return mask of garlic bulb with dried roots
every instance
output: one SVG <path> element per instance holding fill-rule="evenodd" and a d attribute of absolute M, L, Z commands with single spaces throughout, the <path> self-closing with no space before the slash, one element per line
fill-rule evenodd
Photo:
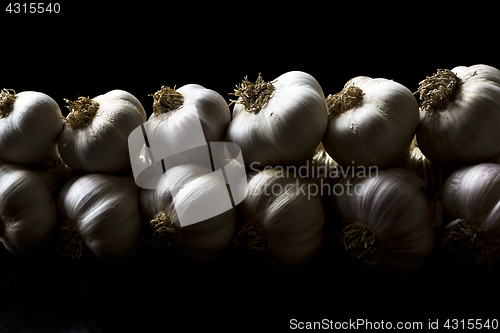
<path fill-rule="evenodd" d="M 419 114 L 417 101 L 409 89 L 395 81 L 379 78 L 375 79 L 362 76 L 354 78 L 347 82 L 342 91 L 334 95 L 329 95 L 326 100 L 329 108 L 329 124 L 323 142 L 325 149 L 332 158 L 342 166 L 375 166 L 382 168 L 401 166 L 406 159 L 409 147 L 418 125 Z"/>
<path fill-rule="evenodd" d="M 433 249 L 435 238 L 428 201 L 419 189 L 422 183 L 416 176 L 404 169 L 387 169 L 366 177 L 360 178 L 347 177 L 339 181 L 336 185 L 338 187 L 333 199 L 336 209 L 344 224 L 341 234 L 343 247 L 362 263 L 371 266 L 378 264 L 387 269 L 402 274 L 410 273 L 417 269 Z"/>
<path fill-rule="evenodd" d="M 444 210 L 453 221 L 447 226 L 448 230 L 445 234 L 441 245 L 457 259 L 463 262 L 477 262 L 489 265 L 500 259 L 500 164 L 484 163 L 478 165 L 462 167 L 450 175 L 443 186 L 442 195 L 442 202 Z"/>
<path fill-rule="evenodd" d="M 131 177 L 119 177 L 114 175 L 94 173 L 73 178 L 63 186 L 60 192 L 58 202 L 59 210 L 64 220 L 60 230 L 61 239 L 66 255 L 78 260 L 82 255 L 84 245 L 99 258 L 106 259 L 121 260 L 132 254 L 137 249 L 141 225 L 138 201 L 138 189 Z"/>
<path fill-rule="evenodd" d="M 267 166 L 286 165 L 301 163 L 312 157 L 326 130 L 327 118 L 327 110 L 322 89 L 318 82 L 309 74 L 297 70 L 283 74 L 271 82 L 265 82 L 260 75 L 254 84 L 245 78 L 235 91 L 234 95 L 240 98 L 234 101 L 233 118 L 227 132 L 226 141 L 233 142 L 241 147 L 246 165 L 256 169 Z"/>
<path fill-rule="evenodd" d="M 18 254 L 23 254 L 32 252 L 47 242 L 57 221 L 57 208 L 51 191 L 42 177 L 35 172 L 18 165 L 5 163 L 7 164 L 0 164 L 0 240 L 11 253 Z"/>
<path fill-rule="evenodd" d="M 153 141 L 160 142 L 167 140 L 170 142 L 177 140 L 184 140 L 189 133 L 193 119 L 199 119 L 206 142 L 212 142 L 223 141 L 228 126 L 231 119 L 231 115 L 226 102 L 222 96 L 216 92 L 212 90 L 196 84 L 190 84 L 182 86 L 178 89 L 162 86 L 161 89 L 152 95 L 154 99 L 153 106 L 153 112 L 148 121 L 148 126 L 154 129 L 154 134 Z"/>
<path fill-rule="evenodd" d="M 195 261 L 211 261 L 222 255 L 234 236 L 237 220 L 236 209 L 232 207 L 224 180 L 209 168 L 196 164 L 183 164 L 168 169 L 160 179 L 156 189 L 143 189 L 140 194 L 140 205 L 142 210 L 149 219 L 152 231 L 152 238 L 149 242 L 156 248 L 163 248 L 170 247 L 179 249 L 189 258 Z M 181 225 L 180 216 L 200 217 L 200 221 L 190 221 L 195 223 Z M 225 211 L 216 215 L 212 214 L 205 219 L 207 211 L 214 212 Z"/>
<path fill-rule="evenodd" d="M 475 65 L 468 67 L 459 66 L 451 70 L 443 69 L 422 81 L 418 89 L 421 101 L 420 123 L 417 135 L 418 145 L 426 157 L 433 162 L 445 166 L 459 165 L 483 162 L 489 158 L 500 155 L 500 137 L 497 132 L 500 125 L 500 71 L 495 68 L 485 65 Z"/>
<path fill-rule="evenodd" d="M 239 206 L 244 217 L 244 222 L 235 239 L 236 246 L 241 247 L 244 253 L 250 256 L 264 253 L 272 265 L 282 270 L 294 270 L 300 268 L 314 258 L 322 248 L 323 242 L 323 228 L 325 217 L 322 201 L 320 196 L 309 191 L 309 182 L 282 168 L 267 168 L 259 172 L 254 171 L 248 174 L 248 190 L 247 197 Z"/>
<path fill-rule="evenodd" d="M 39 92 L 27 91 L 16 94 L 13 90 L 5 89 L 0 90 L 0 159 L 9 162 L 19 164 L 24 164 L 40 162 L 45 159 L 52 159 L 56 158 L 57 139 L 63 128 L 63 120 L 61 111 L 57 103 L 49 96 Z"/>
<path fill-rule="evenodd" d="M 146 113 L 139 100 L 131 94 L 122 90 L 114 90 L 91 99 L 82 96 L 76 101 L 67 101 L 70 112 L 66 118 L 63 130 L 58 139 L 59 152 L 64 161 L 71 169 L 81 172 L 104 172 L 108 173 L 126 171 L 131 169 L 129 157 L 128 142 L 128 137 L 131 131 L 146 121 Z"/>

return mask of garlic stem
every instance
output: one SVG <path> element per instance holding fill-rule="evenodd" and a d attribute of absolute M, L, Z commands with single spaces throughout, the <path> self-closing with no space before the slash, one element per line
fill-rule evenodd
<path fill-rule="evenodd" d="M 11 111 L 13 107 L 14 103 L 16 99 L 15 91 L 11 89 L 7 89 L 3 88 L 0 92 L 0 119 L 7 117 L 8 115 Z"/>
<path fill-rule="evenodd" d="M 485 232 L 463 219 L 459 219 L 450 223 L 451 227 L 449 231 L 445 233 L 442 243 L 442 247 L 453 256 L 455 256 L 462 259 L 462 263 L 470 262 L 487 263 L 489 267 L 495 260 L 493 254 L 498 248 L 495 243 Z"/>
<path fill-rule="evenodd" d="M 249 219 L 245 219 L 243 226 L 238 233 L 234 238 L 233 242 L 236 247 L 242 248 L 244 254 L 248 256 L 248 257 L 252 257 L 267 250 L 270 246 L 270 241 L 261 225 L 258 221 Z"/>
<path fill-rule="evenodd" d="M 384 253 L 382 240 L 371 229 L 365 225 L 360 223 L 354 223 L 346 226 L 342 231 L 342 240 L 345 250 L 350 250 L 356 258 L 362 260 L 370 267 L 381 261 L 381 259 Z"/>
<path fill-rule="evenodd" d="M 333 95 L 329 95 L 326 100 L 328 107 L 328 115 L 333 114 L 331 113 L 338 115 L 350 110 L 357 106 L 362 100 L 364 95 L 363 90 L 351 83 L 350 85 L 349 83 L 338 93 Z"/>
<path fill-rule="evenodd" d="M 61 255 L 64 257 L 71 257 L 72 260 L 78 260 L 81 258 L 83 250 L 82 243 L 83 245 L 83 239 L 78 230 L 77 226 L 70 221 L 65 219 L 60 227 L 61 244 L 64 246 L 64 250 L 67 254 Z"/>
<path fill-rule="evenodd" d="M 421 109 L 424 110 L 432 109 L 436 111 L 443 109 L 445 109 L 449 102 L 451 102 L 459 89 L 461 85 L 461 81 L 451 70 L 445 69 L 440 69 L 434 74 L 419 83 L 419 87 L 416 93 L 420 93 Z"/>
<path fill-rule="evenodd" d="M 174 246 L 179 245 L 182 241 L 182 234 L 180 229 L 177 224 L 173 222 L 175 218 L 174 216 L 169 216 L 162 212 L 155 215 L 153 219 L 150 222 L 153 233 L 153 238 L 148 242 L 151 243 L 154 248 L 161 248 L 169 246 Z"/>
<path fill-rule="evenodd" d="M 152 96 L 154 100 L 153 103 L 153 112 L 156 116 L 175 110 L 179 108 L 183 105 L 184 101 L 182 94 L 176 91 L 174 85 L 173 89 L 167 86 L 162 86 L 158 92 L 148 96 Z"/>
<path fill-rule="evenodd" d="M 97 102 L 87 97 L 80 97 L 75 101 L 71 101 L 67 99 L 64 99 L 68 105 L 66 107 L 71 111 L 66 118 L 68 125 L 73 129 L 78 129 L 89 125 L 97 112 L 99 105 Z"/>
<path fill-rule="evenodd" d="M 229 93 L 240 98 L 237 100 L 231 100 L 230 106 L 234 103 L 241 104 L 245 106 L 245 111 L 256 114 L 259 113 L 262 108 L 264 108 L 272 96 L 275 89 L 273 82 L 265 82 L 262 77 L 260 73 L 255 83 L 249 81 L 246 76 L 241 84 L 237 85 L 237 89 L 234 89 L 234 93 Z"/>

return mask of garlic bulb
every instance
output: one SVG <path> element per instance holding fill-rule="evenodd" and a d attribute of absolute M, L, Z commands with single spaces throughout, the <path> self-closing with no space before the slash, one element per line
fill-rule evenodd
<path fill-rule="evenodd" d="M 348 177 L 341 180 L 336 184 L 337 189 L 333 198 L 336 209 L 345 225 L 341 233 L 343 243 L 346 250 L 351 252 L 355 257 L 370 266 L 380 263 L 384 268 L 400 273 L 410 273 L 419 267 L 430 253 L 433 248 L 435 239 L 431 215 L 428 202 L 423 194 L 419 189 L 421 182 L 416 176 L 404 169 L 379 170 L 377 175 L 361 178 Z"/>
<path fill-rule="evenodd" d="M 425 156 L 435 163 L 446 166 L 483 162 L 489 158 L 500 155 L 500 136 L 498 136 L 498 128 L 500 124 L 500 71 L 495 68 L 485 65 L 476 65 L 469 67 L 457 67 L 451 70 L 441 70 L 421 82 L 418 91 L 422 100 L 420 108 L 420 123 L 417 135 L 418 144 Z"/>
<path fill-rule="evenodd" d="M 125 171 L 131 169 L 128 148 L 128 137 L 132 130 L 146 121 L 146 114 L 139 100 L 129 93 L 121 90 L 114 90 L 91 99 L 82 97 L 73 102 L 66 100 L 71 111 L 66 118 L 63 130 L 58 139 L 59 152 L 64 161 L 71 169 L 81 172 L 116 172 Z"/>
<path fill-rule="evenodd" d="M 309 189 L 309 182 L 281 168 L 267 168 L 259 172 L 254 171 L 248 174 L 248 195 L 240 205 L 245 220 L 235 239 L 235 244 L 243 249 L 244 253 L 251 256 L 261 253 L 265 253 L 268 260 L 276 267 L 283 270 L 294 270 L 299 268 L 315 257 L 323 246 L 323 228 L 325 217 L 321 197 L 317 195 L 312 195 Z"/>
<path fill-rule="evenodd" d="M 463 261 L 472 261 L 490 264 L 500 258 L 500 251 L 498 247 L 500 243 L 500 164 L 484 163 L 472 166 L 462 167 L 450 175 L 443 186 L 442 195 L 442 202 L 444 210 L 453 221 L 446 227 L 450 230 L 445 234 L 442 245 L 454 256 Z"/>
<path fill-rule="evenodd" d="M 10 252 L 17 254 L 25 254 L 33 251 L 48 240 L 57 221 L 57 209 L 51 191 L 42 177 L 35 172 L 18 165 L 12 164 L 0 164 L 0 240 Z"/>
<path fill-rule="evenodd" d="M 213 212 L 220 210 L 214 207 L 220 207 L 229 200 L 225 182 L 208 168 L 197 164 L 185 164 L 170 168 L 161 177 L 156 190 L 143 189 L 140 194 L 140 203 L 142 210 L 150 220 L 153 235 L 151 242 L 155 248 L 160 248 L 171 246 L 176 246 L 190 258 L 196 261 L 209 261 L 218 258 L 230 243 L 235 233 L 237 218 L 236 210 L 232 207 L 230 202 L 223 213 L 208 218 L 182 227 L 179 218 L 181 214 L 186 215 L 185 211 L 192 212 L 199 217 L 203 216 L 205 211 L 209 209 Z M 220 191 L 222 186 L 225 191 Z M 171 193 L 175 193 L 175 197 Z"/>
<path fill-rule="evenodd" d="M 51 159 L 56 157 L 57 138 L 62 130 L 63 125 L 62 114 L 58 105 L 52 98 L 45 94 L 39 92 L 27 91 L 16 94 L 13 90 L 2 89 L 0 93 L 0 159 L 9 162 L 20 164 L 36 163 L 46 159 Z"/>
<path fill-rule="evenodd" d="M 122 259 L 133 253 L 137 248 L 141 225 L 138 202 L 138 190 L 132 178 L 125 178 L 107 174 L 95 173 L 73 178 L 60 191 L 58 202 L 59 210 L 64 220 L 61 230 L 62 243 L 73 260 L 81 257 L 84 245 L 99 258 L 108 259 Z"/>
<path fill-rule="evenodd" d="M 199 118 L 206 142 L 223 141 L 225 133 L 231 119 L 230 112 L 226 102 L 222 96 L 216 92 L 196 84 L 189 84 L 177 89 L 173 89 L 164 86 L 154 94 L 153 112 L 148 121 L 149 128 L 154 128 L 155 136 L 152 140 L 155 142 L 162 142 L 162 140 L 173 141 L 185 140 L 185 136 L 190 137 L 189 132 L 191 128 L 193 121 L 197 123 Z M 182 146 L 182 141 L 177 144 Z"/>
<path fill-rule="evenodd" d="M 328 126 L 323 142 L 325 149 L 333 159 L 343 166 L 376 166 L 380 168 L 399 166 L 404 162 L 410 145 L 418 125 L 419 114 L 417 101 L 409 89 L 395 81 L 379 78 L 375 79 L 362 76 L 354 78 L 347 82 L 342 91 L 334 95 L 329 95 L 327 99 L 330 114 Z"/>
<path fill-rule="evenodd" d="M 312 157 L 325 132 L 327 123 L 327 109 L 322 89 L 318 82 L 309 74 L 298 71 L 284 73 L 272 82 L 265 82 L 260 75 L 255 84 L 245 79 L 233 94 L 239 97 L 235 102 L 232 119 L 227 132 L 226 141 L 233 142 L 241 147 L 246 165 L 255 169 L 267 166 L 286 165 L 301 163 Z"/>

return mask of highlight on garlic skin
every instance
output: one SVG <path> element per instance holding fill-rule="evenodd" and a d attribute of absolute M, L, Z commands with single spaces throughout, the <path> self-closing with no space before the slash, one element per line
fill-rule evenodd
<path fill-rule="evenodd" d="M 408 274 L 416 270 L 433 249 L 435 238 L 431 215 L 427 199 L 419 189 L 422 183 L 416 176 L 404 169 L 379 170 L 378 175 L 374 175 L 364 178 L 354 178 L 350 176 L 339 181 L 338 185 L 342 185 L 345 190 L 339 195 L 333 196 L 333 202 L 338 213 L 344 224 L 341 234 L 342 242 L 346 250 L 366 266 L 380 265 L 387 270 L 402 274 Z"/>
<path fill-rule="evenodd" d="M 248 193 L 244 201 L 238 206 L 244 216 L 244 221 L 234 240 L 235 245 L 243 250 L 248 257 L 264 254 L 269 262 L 275 267 L 281 270 L 288 271 L 299 269 L 314 258 L 322 248 L 323 242 L 323 228 L 325 217 L 322 201 L 320 195 L 313 195 L 307 191 L 308 181 L 295 176 L 292 172 L 288 172 L 280 168 L 267 168 L 259 172 L 253 171 L 248 174 Z"/>
<path fill-rule="evenodd" d="M 497 132 L 500 125 L 500 70 L 483 64 L 468 67 L 460 66 L 451 70 L 443 69 L 422 81 L 418 89 L 421 101 L 420 123 L 417 134 L 418 145 L 426 157 L 433 162 L 445 166 L 450 166 L 484 162 L 489 158 L 500 155 L 500 137 Z"/>
<path fill-rule="evenodd" d="M 106 259 L 120 260 L 130 255 L 137 249 L 141 226 L 138 199 L 138 189 L 131 177 L 119 177 L 114 175 L 94 173 L 76 177 L 67 182 L 61 190 L 59 195 L 58 202 L 59 211 L 64 221 L 60 228 L 61 241 L 64 247 L 65 253 L 73 259 L 79 259 L 82 255 L 84 246 L 99 258 Z"/>
<path fill-rule="evenodd" d="M 422 190 L 427 197 L 433 199 L 441 188 L 445 179 L 443 181 L 443 175 L 442 168 L 438 165 L 432 162 L 423 154 L 418 145 L 415 136 L 412 142 L 404 168 L 414 174 L 422 180 Z"/>
<path fill-rule="evenodd" d="M 66 100 L 67 106 L 71 111 L 65 119 L 64 127 L 59 137 L 58 142 L 59 153 L 66 164 L 72 169 L 79 172 L 97 172 L 114 173 L 130 170 L 130 164 L 128 146 L 128 137 L 131 131 L 146 121 L 146 113 L 139 100 L 131 94 L 122 90 L 113 90 L 105 94 L 100 95 L 92 99 L 85 97 L 81 97 L 76 101 Z"/>
<path fill-rule="evenodd" d="M 222 255 L 230 243 L 234 235 L 237 222 L 236 209 L 232 207 L 230 202 L 225 212 L 190 225 L 181 226 L 177 213 L 186 210 L 195 211 L 207 206 L 214 207 L 221 205 L 228 200 L 228 192 L 219 191 L 222 185 L 226 190 L 226 185 L 210 168 L 196 164 L 183 164 L 169 169 L 163 174 L 156 189 L 142 189 L 140 195 L 140 206 L 146 217 L 150 219 L 150 224 L 152 231 L 152 238 L 148 241 L 154 248 L 178 248 L 189 258 L 195 261 L 205 262 L 214 260 Z M 176 193 L 174 202 L 173 191 Z"/>
<path fill-rule="evenodd" d="M 397 167 L 401 166 L 405 161 L 409 147 L 418 125 L 419 116 L 418 103 L 409 89 L 395 81 L 379 78 L 375 79 L 361 76 L 354 78 L 347 82 L 342 91 L 334 95 L 329 95 L 326 100 L 329 108 L 329 122 L 323 142 L 324 148 L 332 158 L 342 166 L 376 166 L 380 168 Z"/>
<path fill-rule="evenodd" d="M 17 93 L 10 89 L 2 89 L 0 92 L 0 160 L 18 164 L 27 164 L 40 162 L 45 159 L 54 159 L 56 156 L 57 139 L 63 127 L 62 113 L 57 103 L 49 96 L 40 92 L 28 91 Z"/>
<path fill-rule="evenodd" d="M 498 244 L 500 244 L 500 164 L 484 163 L 478 165 L 462 167 L 451 174 L 444 184 L 442 192 L 442 202 L 444 210 L 453 221 L 446 226 L 447 230 L 442 241 L 442 246 L 457 260 L 461 262 L 475 262 L 490 265 L 500 258 L 500 252 Z"/>
<path fill-rule="evenodd" d="M 289 165 L 303 162 L 312 157 L 325 132 L 327 123 L 327 109 L 322 89 L 318 82 L 309 74 L 298 71 L 290 71 L 269 82 L 265 82 L 260 75 L 254 84 L 245 78 L 235 91 L 234 95 L 239 98 L 234 101 L 233 114 L 233 119 L 229 125 L 226 137 L 226 141 L 235 143 L 241 147 L 245 161 L 245 165 L 255 168 L 263 168 L 267 166 Z"/>
<path fill-rule="evenodd" d="M 57 210 L 55 202 L 52 195 L 52 191 L 41 176 L 35 172 L 18 165 L 6 163 L 7 164 L 0 164 L 0 240 L 10 253 L 19 254 L 24 254 L 33 252 L 46 243 L 52 233 L 57 221 Z"/>

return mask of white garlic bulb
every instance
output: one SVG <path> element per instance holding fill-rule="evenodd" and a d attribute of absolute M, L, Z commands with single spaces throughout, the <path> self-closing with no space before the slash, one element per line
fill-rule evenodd
<path fill-rule="evenodd" d="M 497 130 L 500 125 L 500 70 L 483 64 L 468 67 L 461 66 L 450 70 L 444 69 L 420 82 L 419 92 L 421 101 L 420 123 L 417 134 L 418 145 L 426 157 L 433 162 L 444 166 L 448 166 L 483 162 L 489 158 L 500 155 L 500 137 Z"/>
<path fill-rule="evenodd" d="M 81 97 L 75 102 L 68 101 L 68 107 L 71 111 L 66 118 L 63 130 L 58 139 L 58 145 L 60 154 L 65 163 L 73 170 L 81 172 L 119 172 L 131 169 L 128 148 L 128 137 L 131 131 L 146 121 L 146 113 L 139 100 L 128 92 L 120 90 L 114 90 L 98 96 L 92 99 Z"/>
<path fill-rule="evenodd" d="M 61 111 L 57 103 L 49 96 L 39 92 L 28 91 L 15 94 L 13 90 L 2 89 L 0 93 L 0 159 L 9 162 L 19 164 L 24 164 L 40 162 L 45 159 L 52 159 L 56 157 L 57 137 L 61 133 L 63 125 L 63 120 Z"/>
<path fill-rule="evenodd" d="M 409 171 L 402 169 L 389 169 L 380 171 L 367 177 L 357 178 L 348 177 L 341 180 L 336 184 L 337 189 L 333 198 L 336 209 L 344 224 L 341 234 L 345 249 L 349 251 L 358 259 L 370 266 L 380 263 L 384 268 L 403 274 L 412 272 L 418 268 L 433 249 L 435 238 L 429 205 L 427 200 L 419 188 L 422 184 L 418 178 Z"/>
<path fill-rule="evenodd" d="M 190 137 L 189 132 L 193 119 L 200 122 L 206 142 L 212 142 L 223 141 L 227 127 L 231 119 L 230 112 L 226 102 L 222 96 L 213 90 L 207 89 L 200 85 L 194 84 L 189 84 L 177 89 L 164 86 L 154 94 L 153 112 L 148 121 L 148 128 L 154 128 L 154 136 L 153 141 L 157 142 L 177 140 L 183 140 L 187 137 Z"/>
<path fill-rule="evenodd" d="M 490 264 L 500 258 L 500 251 L 498 247 L 500 239 L 500 164 L 484 163 L 478 165 L 462 167 L 449 176 L 442 189 L 442 201 L 443 207 L 448 216 L 453 220 L 447 227 L 449 231 L 445 234 L 442 245 L 454 256 L 458 259 L 465 262 L 469 261 Z"/>
<path fill-rule="evenodd" d="M 375 166 L 382 168 L 401 166 L 407 157 L 409 147 L 418 125 L 419 116 L 418 103 L 409 89 L 395 81 L 379 78 L 375 79 L 361 76 L 349 80 L 340 93 L 328 96 L 327 101 L 330 113 L 328 127 L 323 142 L 325 149 L 332 158 L 342 166 Z"/>
<path fill-rule="evenodd" d="M 64 220 L 61 230 L 62 241 L 73 260 L 81 257 L 84 245 L 99 258 L 108 259 L 122 259 L 130 255 L 137 249 L 141 225 L 138 201 L 138 190 L 132 178 L 126 177 L 119 177 L 112 175 L 95 173 L 73 178 L 65 184 L 60 192 L 58 202 L 59 210 Z"/>
<path fill-rule="evenodd" d="M 235 91 L 235 95 L 239 97 L 235 102 L 232 119 L 227 132 L 226 141 L 235 143 L 241 147 L 245 164 L 255 169 L 262 168 L 266 166 L 289 165 L 303 162 L 312 157 L 325 132 L 327 123 L 327 108 L 322 89 L 318 82 L 309 74 L 298 71 L 291 71 L 280 76 L 272 82 L 265 82 L 260 75 L 255 84 L 245 79 Z"/>
<path fill-rule="evenodd" d="M 235 239 L 235 244 L 243 249 L 243 252 L 250 256 L 260 253 L 265 253 L 267 258 L 272 265 L 282 270 L 294 270 L 300 268 L 315 257 L 323 246 L 323 228 L 325 217 L 322 201 L 320 195 L 313 195 L 309 190 L 309 182 L 282 168 L 267 168 L 259 172 L 254 171 L 248 174 L 248 189 L 247 198 L 239 205 L 245 220 Z"/>
<path fill-rule="evenodd" d="M 154 247 L 159 248 L 170 246 L 178 246 L 186 256 L 196 261 L 212 261 L 221 255 L 230 243 L 234 235 L 237 221 L 236 209 L 229 203 L 225 212 L 192 224 L 181 226 L 179 219 L 180 214 L 185 215 L 185 211 L 194 212 L 196 216 L 202 216 L 205 210 L 218 211 L 215 207 L 220 207 L 229 200 L 225 182 L 208 168 L 197 164 L 185 164 L 170 168 L 162 176 L 155 190 L 143 189 L 140 194 L 140 204 L 143 211 L 150 220 L 153 235 L 151 241 Z M 219 190 L 223 187 L 224 191 Z M 171 193 L 175 193 L 175 197 Z"/>
<path fill-rule="evenodd" d="M 0 240 L 10 252 L 17 254 L 23 254 L 32 252 L 48 240 L 57 221 L 57 209 L 51 191 L 42 177 L 35 172 L 18 165 L 12 164 L 0 164 Z"/>

